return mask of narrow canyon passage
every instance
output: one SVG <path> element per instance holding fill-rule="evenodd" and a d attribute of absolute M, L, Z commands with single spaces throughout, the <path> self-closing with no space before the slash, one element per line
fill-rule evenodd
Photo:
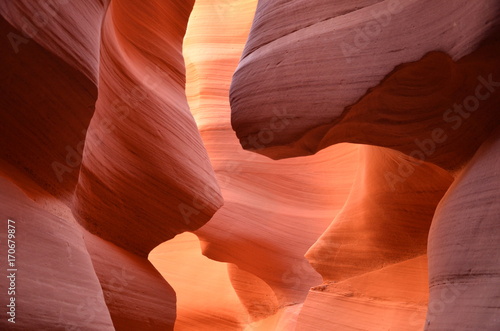
<path fill-rule="evenodd" d="M 1 330 L 259 331 L 500 330 L 500 314 L 500 112 L 500 2 L 496 0 L 465 1 L 399 0 L 150 0 L 46 0 L 0 1 L 1 58 L 0 223 L 0 280 Z"/>

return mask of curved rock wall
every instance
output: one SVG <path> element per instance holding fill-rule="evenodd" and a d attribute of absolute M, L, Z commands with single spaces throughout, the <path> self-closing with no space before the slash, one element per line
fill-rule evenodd
<path fill-rule="evenodd" d="M 198 1 L 192 15 L 197 19 L 190 22 L 184 47 L 187 69 L 187 93 L 189 102 L 214 168 L 224 198 L 225 204 L 206 225 L 195 232 L 202 242 L 203 254 L 210 258 L 235 265 L 230 272 L 231 280 L 240 299 L 254 320 L 260 320 L 275 313 L 285 307 L 303 302 L 310 287 L 320 283 L 321 279 L 303 256 L 341 208 L 352 184 L 358 156 L 358 146 L 342 145 L 304 160 L 287 160 L 276 162 L 261 156 L 242 150 L 230 128 L 230 111 L 228 100 L 229 83 L 245 41 L 253 13 L 255 1 L 238 1 L 219 6 L 213 1 Z M 280 108 L 261 135 L 265 139 L 270 139 L 289 124 L 286 108 Z M 248 287 L 255 287 L 256 293 L 250 293 Z M 214 22 L 207 31 L 207 21 Z"/>
<path fill-rule="evenodd" d="M 15 297 L 15 324 L 1 317 L 0 328 L 10 330 L 422 330 L 496 330 L 500 328 L 498 296 L 499 183 L 499 23 L 500 3 L 496 0 L 439 2 L 427 0 L 287 1 L 283 0 L 113 1 L 14 1 L 0 3 L 1 61 L 0 95 L 2 99 L 0 157 L 0 251 L 15 242 L 15 263 L 1 271 L 1 303 L 5 308 Z M 13 259 L 1 252 L 2 267 Z M 15 223 L 15 237 L 6 224 Z"/>
<path fill-rule="evenodd" d="M 84 327 L 89 330 L 115 330 L 104 300 L 103 292 L 92 266 L 92 262 L 86 249 L 80 228 L 70 214 L 63 217 L 49 208 L 59 209 L 53 199 L 47 197 L 44 207 L 32 200 L 12 182 L 5 177 L 4 166 L 0 179 L 0 188 L 1 202 L 0 215 L 3 227 L 0 238 L 5 254 L 1 254 L 2 275 L 1 284 L 2 293 L 0 301 L 3 309 L 0 325 L 1 330 L 66 330 Z M 35 190 L 36 199 L 42 200 L 45 192 L 27 178 L 23 182 L 30 185 L 31 194 Z M 7 222 L 10 218 L 12 227 L 7 232 Z M 7 254 L 7 242 L 12 250 Z M 14 318 L 10 323 L 7 318 Z M 17 175 L 16 180 L 23 179 Z M 12 305 L 14 309 L 5 307 Z M 14 314 L 6 315 L 7 311 Z M 14 235 L 8 238 L 8 234 Z"/>
<path fill-rule="evenodd" d="M 339 281 L 375 270 L 425 254 L 427 249 L 427 236 L 436 207 L 454 178 L 443 170 L 431 164 L 423 164 L 417 165 L 416 161 L 396 151 L 384 148 L 371 146 L 361 146 L 360 166 L 348 199 L 329 227 L 309 250 L 306 256 L 314 268 L 328 281 Z M 389 181 L 403 164 L 405 171 L 414 171 L 404 182 L 393 182 Z"/>
<path fill-rule="evenodd" d="M 500 257 L 497 246 L 500 230 L 499 218 L 500 212 L 500 179 L 499 175 L 500 159 L 500 131 L 497 129 L 478 151 L 450 188 L 437 208 L 429 235 L 429 303 L 425 325 L 425 330 L 438 330 L 445 329 L 468 330 L 476 329 L 485 330 L 497 330 L 500 325 L 500 320 L 498 316 L 499 298 Z"/>
<path fill-rule="evenodd" d="M 306 1 L 292 1 L 286 5 L 276 2 L 261 1 L 247 46 L 233 78 L 231 89 L 232 125 L 244 148 L 254 150 L 274 158 L 308 155 L 337 142 L 361 143 L 388 147 L 439 165 L 447 169 L 456 169 L 463 165 L 491 132 L 495 125 L 497 96 L 487 89 L 492 85 L 483 81 L 498 81 L 498 44 L 491 42 L 476 50 L 480 44 L 498 30 L 500 5 L 497 1 L 439 3 L 434 1 L 367 1 L 357 1 L 349 7 L 336 2 L 322 3 L 322 11 L 318 13 L 313 3 Z M 286 107 L 292 123 L 271 142 L 258 145 L 252 144 L 256 132 L 264 128 L 273 116 L 273 108 Z M 288 6 L 310 18 L 295 19 L 297 15 L 285 15 Z"/>
<path fill-rule="evenodd" d="M 196 229 L 206 222 L 222 203 L 218 187 L 207 155 L 192 116 L 189 112 L 184 90 L 184 69 L 181 51 L 183 35 L 193 3 L 162 2 L 146 4 L 124 1 L 113 1 L 103 23 L 99 94 L 95 113 L 88 129 L 81 171 L 75 193 L 74 210 L 78 220 L 91 232 L 132 252 L 145 256 L 157 245 L 183 231 Z M 150 228 L 156 228 L 152 234 Z"/>
<path fill-rule="evenodd" d="M 188 233 L 183 233 L 157 247 L 150 253 L 149 258 L 153 264 L 168 281 L 175 290 L 177 299 L 177 316 L 174 330 L 240 330 L 242 326 L 251 320 L 247 312 L 238 297 L 232 285 L 228 270 L 229 265 L 211 260 L 201 254 L 200 242 L 194 234 Z M 252 294 L 255 288 L 251 287 Z"/>
<path fill-rule="evenodd" d="M 492 241 L 499 238 L 500 232 L 493 224 L 498 195 L 494 188 L 499 175 L 493 171 L 499 154 L 495 152 L 495 135 L 500 119 L 497 110 L 500 81 L 498 50 L 499 3 L 495 1 L 442 3 L 422 0 L 418 1 L 362 1 L 350 2 L 260 1 L 246 47 L 232 81 L 230 96 L 232 112 L 231 122 L 243 148 L 277 159 L 314 154 L 329 146 L 347 142 L 375 145 L 362 147 L 363 157 L 348 199 L 329 227 L 305 255 L 324 278 L 324 284 L 312 288 L 300 312 L 297 328 L 302 330 L 319 329 L 366 330 L 394 328 L 400 330 L 471 330 L 476 328 L 494 331 L 499 326 L 495 284 L 497 264 Z M 290 125 L 267 141 L 258 138 L 274 116 L 273 109 L 286 108 Z M 427 304 L 425 255 L 426 251 L 429 259 L 429 300 Z M 428 246 L 426 238 L 432 221 Z M 378 292 L 378 286 L 384 287 L 385 293 Z M 489 184 L 478 188 L 484 180 Z M 427 305 L 427 320 L 423 316 Z M 487 261 L 478 256 L 489 256 Z"/>
<path fill-rule="evenodd" d="M 18 225 L 18 262 L 17 324 L 1 319 L 2 329 L 36 330 L 172 330 L 176 316 L 176 293 L 146 258 L 153 247 L 183 231 L 196 229 L 203 225 L 223 203 L 212 168 L 194 120 L 188 108 L 184 91 L 185 73 L 182 51 L 182 42 L 193 2 L 168 1 L 141 3 L 129 1 L 65 1 L 31 2 L 19 0 L 0 4 L 2 39 L 2 128 L 1 150 L 2 192 L 2 225 L 11 217 Z M 5 286 L 4 269 L 2 273 L 2 293 Z M 1 230 L 3 240 L 8 235 Z M 10 299 L 2 294 L 2 301 Z"/>

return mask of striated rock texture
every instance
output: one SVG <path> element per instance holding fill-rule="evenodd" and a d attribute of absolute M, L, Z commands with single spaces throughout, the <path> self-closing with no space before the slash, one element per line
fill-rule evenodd
<path fill-rule="evenodd" d="M 232 82 L 231 92 L 232 124 L 243 146 L 274 158 L 311 154 L 327 146 L 340 142 L 362 143 L 392 148 L 417 158 L 432 162 L 446 169 L 455 169 L 463 165 L 491 132 L 499 120 L 495 107 L 498 102 L 497 88 L 499 77 L 498 42 L 482 43 L 498 31 L 500 4 L 496 1 L 455 1 L 451 3 L 419 0 L 415 1 L 346 1 L 335 2 L 319 1 L 319 11 L 317 5 L 307 1 L 261 1 L 249 39 Z M 270 142 L 253 143 L 255 134 L 265 127 L 273 116 L 273 109 L 286 107 L 290 117 L 299 119 L 285 129 Z"/>
<path fill-rule="evenodd" d="M 421 330 L 425 315 L 428 289 L 427 274 L 427 257 L 423 255 L 416 258 L 401 262 L 336 283 L 331 283 L 312 288 L 300 313 L 296 326 L 296 330 L 315 330 L 319 328 L 331 330 Z"/>
<path fill-rule="evenodd" d="M 113 324 L 116 330 L 171 330 L 176 317 L 176 295 L 174 291 L 148 260 L 124 250 L 111 243 L 84 231 L 86 246 L 91 257 L 95 272 L 101 284 L 105 301 L 110 313 Z"/>
<path fill-rule="evenodd" d="M 452 177 L 445 171 L 431 164 L 417 162 L 397 151 L 371 146 L 361 146 L 362 156 L 359 169 L 349 197 L 340 213 L 335 217 L 330 226 L 309 250 L 306 255 L 309 261 L 323 277 L 324 284 L 312 288 L 300 312 L 297 328 L 302 329 L 329 328 L 334 329 L 358 329 L 369 330 L 376 329 L 421 330 L 427 302 L 427 268 L 426 257 L 427 235 L 435 208 L 452 181 Z M 396 185 L 386 179 L 398 173 L 399 167 L 411 173 L 405 181 Z M 324 308 L 332 314 L 320 313 Z"/>
<path fill-rule="evenodd" d="M 499 216 L 500 212 L 500 130 L 498 130 L 485 142 L 455 181 L 437 208 L 429 235 L 429 284 L 430 294 L 425 330 L 443 330 L 447 329 L 466 330 L 478 329 L 483 330 L 497 330 L 500 326 L 499 310 L 500 306 L 500 289 L 498 285 L 500 276 L 500 254 L 497 246 L 500 232 Z"/>
<path fill-rule="evenodd" d="M 263 0 L 41 1 L 13 0 L 0 3 L 1 130 L 0 149 L 0 304 L 6 308 L 0 319 L 1 330 L 177 330 L 283 330 L 499 330 L 500 215 L 500 141 L 498 104 L 500 100 L 500 2 L 496 0 L 467 1 L 395 0 Z"/>
<path fill-rule="evenodd" d="M 494 148 L 500 116 L 497 110 L 500 96 L 499 21 L 500 3 L 493 1 L 447 3 L 419 0 L 403 1 L 260 1 L 246 46 L 231 85 L 231 122 L 243 148 L 277 159 L 313 154 L 332 145 L 345 142 L 373 145 L 363 147 L 357 175 L 346 202 L 329 227 L 305 255 L 324 279 L 324 284 L 312 288 L 302 308 L 296 325 L 298 330 L 371 330 L 378 329 L 417 330 L 497 330 L 500 326 L 496 280 L 498 264 L 491 241 L 500 239 L 500 231 L 493 223 L 498 220 L 498 193 L 495 189 L 499 178 L 497 162 L 500 155 Z M 290 125 L 266 139 L 264 135 L 275 115 L 275 109 L 286 109 Z M 427 306 L 426 279 L 427 267 L 424 261 L 426 252 L 429 260 L 429 300 Z M 428 246 L 426 239 L 432 221 Z"/>
<path fill-rule="evenodd" d="M 114 1 L 110 6 L 103 24 L 99 94 L 95 113 L 87 135 L 81 171 L 75 193 L 74 212 L 88 230 L 134 253 L 145 256 L 157 245 L 183 231 L 196 229 L 206 222 L 221 205 L 222 201 L 209 160 L 187 104 L 184 89 L 184 70 L 181 49 L 183 36 L 192 5 L 189 1 L 181 4 L 174 1 L 142 4 L 131 1 Z"/>
<path fill-rule="evenodd" d="M 276 161 L 242 150 L 230 127 L 230 110 L 228 102 L 229 83 L 235 69 L 249 29 L 255 5 L 254 1 L 236 1 L 226 5 L 217 6 L 214 1 L 198 1 L 195 6 L 186 36 L 184 47 L 187 70 L 187 93 L 189 102 L 214 168 L 225 201 L 224 205 L 207 224 L 195 232 L 200 239 L 204 255 L 217 261 L 231 263 L 229 274 L 235 291 L 251 317 L 251 321 L 258 322 L 276 313 L 281 314 L 285 307 L 296 306 L 303 302 L 310 287 L 321 282 L 321 278 L 303 256 L 340 210 L 353 182 L 358 158 L 358 146 L 340 145 L 307 159 Z M 279 108 L 268 127 L 270 132 L 279 132 L 290 123 L 286 108 Z M 258 324 L 263 329 L 280 322 L 269 320 Z"/>
<path fill-rule="evenodd" d="M 3 165 L 0 183 L 2 229 L 0 239 L 3 252 L 0 256 L 2 269 L 0 302 L 2 306 L 2 317 L 0 321 L 0 329 L 5 330 L 66 330 L 81 327 L 90 330 L 114 330 L 110 315 L 106 307 L 102 290 L 92 266 L 92 262 L 86 249 L 79 226 L 72 217 L 64 218 L 59 217 L 58 213 L 41 206 L 27 196 L 12 182 L 6 178 Z M 43 199 L 44 191 L 28 179 L 24 179 L 24 183 L 29 183 L 32 196 L 36 199 Z M 7 311 L 12 312 L 11 308 L 6 308 L 14 297 L 14 315 L 6 315 Z M 7 270 L 7 258 L 14 261 L 11 270 Z M 14 244 L 13 250 L 7 254 L 7 243 Z M 10 230 L 7 231 L 7 219 L 12 220 Z M 56 205 L 53 200 L 47 199 L 46 204 Z M 6 319 L 14 317 L 15 325 Z M 8 232 L 13 235 L 8 243 Z"/>
<path fill-rule="evenodd" d="M 428 232 L 436 206 L 452 182 L 453 177 L 445 171 L 433 165 L 425 163 L 417 166 L 415 161 L 396 151 L 384 148 L 371 146 L 361 146 L 360 166 L 348 199 L 329 227 L 309 250 L 306 256 L 311 264 L 326 280 L 339 281 L 374 270 L 381 269 L 391 264 L 411 259 L 426 253 Z M 386 179 L 397 173 L 400 166 L 404 167 L 406 171 L 414 171 L 403 183 L 394 183 Z"/>
<path fill-rule="evenodd" d="M 2 74 L 0 80 L 2 98 L 0 154 L 2 159 L 25 171 L 29 176 L 50 193 L 69 202 L 77 181 L 86 131 L 94 110 L 94 106 L 97 96 L 97 86 L 101 21 L 105 11 L 105 5 L 99 1 L 67 1 L 63 2 L 1 1 L 0 8 L 1 47 L 0 62 Z"/>
<path fill-rule="evenodd" d="M 197 229 L 206 222 L 223 203 L 212 168 L 194 120 L 188 108 L 184 90 L 185 72 L 182 54 L 182 42 L 194 1 L 158 1 L 143 3 L 128 1 L 62 1 L 34 2 L 18 0 L 0 3 L 2 42 L 1 62 L 2 131 L 0 160 L 2 205 L 1 251 L 6 250 L 7 217 L 18 223 L 16 242 L 18 263 L 16 324 L 7 321 L 2 312 L 1 329 L 40 330 L 172 330 L 176 316 L 176 293 L 146 258 L 150 249 L 184 231 Z M 7 269 L 2 269 L 2 304 L 8 301 L 5 278 Z M 2 267 L 7 256 L 2 253 Z"/>
<path fill-rule="evenodd" d="M 236 330 L 241 329 L 241 325 L 249 322 L 250 318 L 231 283 L 228 271 L 228 264 L 211 260 L 201 254 L 200 242 L 194 234 L 186 233 L 177 236 L 173 239 L 158 246 L 150 253 L 149 258 L 154 266 L 161 272 L 175 290 L 177 297 L 177 317 L 174 330 Z M 255 287 L 251 288 L 252 293 L 257 292 Z"/>

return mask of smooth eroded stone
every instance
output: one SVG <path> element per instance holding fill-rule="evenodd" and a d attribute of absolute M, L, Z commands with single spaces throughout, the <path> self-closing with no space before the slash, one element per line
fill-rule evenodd
<path fill-rule="evenodd" d="M 470 2 L 465 0 L 443 3 L 429 0 L 409 1 L 356 1 L 357 7 L 339 11 L 338 8 L 347 7 L 346 2 L 320 2 L 323 10 L 317 11 L 315 2 L 296 0 L 287 3 L 262 1 L 258 8 L 245 50 L 232 80 L 231 91 L 232 125 L 244 149 L 254 150 L 275 159 L 313 154 L 329 145 L 344 142 L 378 145 L 398 150 L 408 155 L 416 151 L 424 152 L 427 161 L 448 169 L 457 169 L 464 164 L 487 137 L 498 121 L 495 105 L 499 99 L 498 86 L 500 79 L 498 54 L 499 44 L 489 38 L 498 29 L 500 8 L 497 1 Z M 291 123 L 271 141 L 258 140 L 259 132 L 265 129 L 281 109 L 287 109 L 281 116 Z M 304 18 L 296 19 L 297 15 L 287 13 L 285 9 L 293 7 Z"/>
<path fill-rule="evenodd" d="M 240 300 L 232 284 L 228 269 L 228 264 L 211 260 L 202 255 L 199 240 L 193 233 L 183 233 L 155 248 L 149 255 L 149 260 L 174 289 L 177 297 L 177 316 L 175 324 L 175 330 L 205 330 L 209 331 L 228 330 L 238 331 L 251 320 L 247 311 Z"/>
<path fill-rule="evenodd" d="M 91 78 L 85 76 L 82 68 L 75 68 L 35 41 L 31 39 L 21 46 L 18 52 L 11 46 L 8 38 L 0 38 L 0 46 L 3 50 L 0 54 L 0 83 L 2 108 L 0 112 L 0 128 L 2 135 L 0 142 L 0 158 L 8 162 L 20 170 L 53 195 L 69 202 L 76 185 L 81 164 L 86 131 L 94 111 L 94 105 L 97 98 L 97 85 Z M 0 17 L 0 32 L 2 36 L 19 33 L 4 17 Z"/>
<path fill-rule="evenodd" d="M 146 258 L 140 257 L 85 231 L 85 242 L 88 248 L 96 274 L 100 281 L 106 304 L 114 326 L 116 330 L 131 331 L 137 330 L 154 331 L 173 330 L 176 314 L 176 295 L 173 289 L 155 268 Z"/>
<path fill-rule="evenodd" d="M 183 37 L 193 2 L 179 2 L 173 1 L 146 3 L 123 0 L 111 3 L 103 23 L 101 50 L 99 97 L 86 139 L 82 165 L 74 200 L 73 210 L 78 221 L 91 232 L 131 252 L 145 257 L 154 247 L 184 231 L 196 229 L 207 222 L 223 203 L 210 161 L 187 103 L 184 88 L 185 81 L 183 57 L 181 53 Z"/>
<path fill-rule="evenodd" d="M 104 296 L 95 273 L 79 226 L 72 217 L 64 219 L 57 216 L 38 205 L 6 178 L 0 176 L 0 217 L 1 221 L 0 244 L 2 251 L 0 258 L 2 269 L 0 273 L 2 317 L 0 321 L 0 329 L 5 330 L 75 330 L 79 328 L 87 330 L 114 330 L 108 310 L 104 301 Z M 5 314 L 12 311 L 9 306 L 11 298 L 15 298 L 15 315 Z M 15 323 L 10 323 L 7 318 L 14 318 Z M 15 235 L 9 241 L 8 234 Z M 9 244 L 12 250 L 8 251 Z"/>
<path fill-rule="evenodd" d="M 212 1 L 198 1 L 195 5 L 184 43 L 187 73 L 186 91 L 191 110 L 199 127 L 225 201 L 224 205 L 205 226 L 196 231 L 202 244 L 203 254 L 214 260 L 230 263 L 236 266 L 231 273 L 235 288 L 243 304 L 247 307 L 256 323 L 277 312 L 279 307 L 297 306 L 305 299 L 310 287 L 321 283 L 321 278 L 304 257 L 305 253 L 327 227 L 343 206 L 353 182 L 358 160 L 358 146 L 343 144 L 304 159 L 275 161 L 242 149 L 231 128 L 228 95 L 231 77 L 236 67 L 250 27 L 256 2 L 247 0 L 217 4 Z M 266 141 L 279 136 L 289 122 L 284 118 L 275 117 L 259 135 Z M 254 294 L 248 289 L 255 285 Z M 287 109 L 278 109 L 285 114 Z"/>
<path fill-rule="evenodd" d="M 356 178 L 351 188 L 350 195 L 342 209 L 336 216 L 329 227 L 308 251 L 306 256 L 311 264 L 323 277 L 324 281 L 339 281 L 374 270 L 382 268 L 387 265 L 406 260 L 427 253 L 427 238 L 435 208 L 454 179 L 449 173 L 434 165 L 411 158 L 397 151 L 375 146 L 360 146 L 360 163 Z"/>
<path fill-rule="evenodd" d="M 429 279 L 430 293 L 425 330 L 483 330 L 492 331 L 500 329 L 499 307 L 500 287 L 500 251 L 497 246 L 500 241 L 500 225 L 499 220 L 500 208 L 500 132 L 497 128 L 496 133 L 483 144 L 466 168 L 462 171 L 437 208 L 429 235 Z"/>
<path fill-rule="evenodd" d="M 385 330 L 389 329 L 409 331 L 422 330 L 427 302 L 427 258 L 425 254 L 421 256 L 398 263 L 339 282 L 332 282 L 312 288 L 301 310 L 296 327 L 297 330 Z"/>

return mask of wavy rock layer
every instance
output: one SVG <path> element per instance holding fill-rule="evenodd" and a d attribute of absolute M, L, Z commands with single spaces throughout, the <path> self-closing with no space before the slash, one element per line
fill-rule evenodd
<path fill-rule="evenodd" d="M 84 232 L 86 246 L 91 257 L 94 268 L 103 290 L 104 298 L 116 330 L 141 330 L 148 331 L 173 330 L 174 323 L 176 318 L 176 294 L 172 288 L 158 272 L 148 260 L 126 251 L 109 242 L 87 232 Z"/>
<path fill-rule="evenodd" d="M 464 330 L 496 330 L 500 328 L 500 320 L 498 312 L 500 308 L 500 289 L 498 285 L 500 278 L 500 253 L 497 246 L 500 239 L 500 226 L 499 222 L 500 208 L 500 129 L 480 148 L 472 160 L 458 177 L 437 208 L 429 235 L 429 275 L 430 295 L 425 330 L 443 330 L 447 329 Z"/>
<path fill-rule="evenodd" d="M 2 72 L 0 79 L 0 86 L 2 93 L 2 108 L 0 124 L 2 135 L 0 142 L 0 158 L 21 169 L 38 184 L 54 195 L 68 202 L 76 185 L 81 162 L 86 130 L 94 111 L 94 104 L 97 97 L 97 88 L 95 83 L 81 72 L 32 40 L 28 40 L 18 48 L 13 48 L 7 38 L 1 38 L 0 64 Z M 0 21 L 1 35 L 23 35 L 2 17 Z"/>
<path fill-rule="evenodd" d="M 0 156 L 0 218 L 16 221 L 16 325 L 0 319 L 1 329 L 30 330 L 216 330 L 422 330 L 500 330 L 498 238 L 500 142 L 498 107 L 500 80 L 499 43 L 500 4 L 496 0 L 440 2 L 428 0 L 289 1 L 207 0 L 193 1 L 34 1 L 18 0 L 0 3 L 1 53 L 0 57 L 2 102 Z M 12 286 L 8 269 L 2 269 L 2 305 L 7 306 L 6 288 Z M 276 159 L 307 155 L 301 158 L 272 161 L 263 155 Z M 6 226 L 0 233 L 3 244 L 7 237 Z"/>
<path fill-rule="evenodd" d="M 0 5 L 0 14 L 18 31 L 9 31 L 7 38 L 13 53 L 21 55 L 26 51 L 25 47 L 30 47 L 35 43 L 59 58 L 65 63 L 79 71 L 96 85 L 98 76 L 101 23 L 110 0 L 73 1 L 67 0 L 42 1 L 36 2 L 27 0 L 3 1 Z"/>
<path fill-rule="evenodd" d="M 150 253 L 149 258 L 152 263 L 175 290 L 177 297 L 177 317 L 174 330 L 218 330 L 238 330 L 251 319 L 239 299 L 232 285 L 227 269 L 227 264 L 214 261 L 202 256 L 199 239 L 193 234 L 185 233 L 177 236 L 173 239 L 158 246 Z"/>
<path fill-rule="evenodd" d="M 339 281 L 425 254 L 427 247 L 427 236 L 435 208 L 452 182 L 453 177 L 445 171 L 433 165 L 419 162 L 393 150 L 371 146 L 361 146 L 360 166 L 349 196 L 342 210 L 332 222 L 330 226 L 309 250 L 306 256 L 314 268 L 328 281 Z M 397 180 L 401 174 L 408 175 L 403 179 Z"/>
<path fill-rule="evenodd" d="M 424 255 L 371 272 L 336 283 L 332 283 L 312 288 L 301 312 L 296 326 L 296 330 L 383 330 L 387 329 L 404 330 L 421 330 L 426 310 L 428 286 L 427 279 L 427 257 Z"/>
<path fill-rule="evenodd" d="M 288 160 L 276 162 L 255 154 L 242 150 L 230 128 L 230 110 L 227 98 L 231 76 L 236 66 L 248 32 L 255 4 L 253 1 L 238 1 L 218 6 L 214 1 L 201 1 L 196 4 L 186 37 L 184 46 L 187 68 L 187 93 L 189 102 L 217 176 L 225 203 L 208 224 L 196 231 L 202 243 L 203 254 L 210 258 L 236 265 L 230 272 L 232 283 L 240 299 L 254 320 L 260 320 L 275 313 L 286 306 L 300 304 L 305 298 L 310 287 L 321 282 L 321 278 L 311 267 L 304 256 L 309 247 L 314 243 L 343 205 L 353 181 L 358 157 L 358 146 L 342 145 L 304 160 Z M 266 132 L 262 132 L 263 139 L 269 139 L 289 124 L 287 109 L 279 108 Z"/>
<path fill-rule="evenodd" d="M 482 239 L 491 242 L 500 232 L 491 222 L 498 195 L 494 189 L 499 174 L 492 172 L 498 157 L 491 141 L 476 152 L 499 125 L 498 111 L 500 78 L 498 54 L 499 3 L 495 1 L 476 3 L 462 1 L 446 4 L 422 0 L 407 2 L 391 1 L 324 2 L 288 1 L 260 1 L 243 55 L 233 78 L 230 94 L 232 112 L 231 123 L 243 147 L 276 159 L 313 154 L 329 146 L 344 142 L 362 143 L 390 148 L 363 147 L 360 166 L 347 201 L 330 226 L 309 250 L 306 256 L 322 275 L 326 283 L 312 289 L 303 305 L 297 324 L 297 329 L 348 329 L 365 330 L 393 328 L 398 330 L 433 329 L 497 329 L 498 307 L 494 304 L 496 271 L 495 254 L 489 251 Z M 428 247 L 430 297 L 424 322 L 426 299 L 425 265 L 426 237 L 434 214 Z M 277 109 L 286 109 L 287 126 L 278 132 L 273 131 Z M 492 185 L 484 191 L 473 185 L 474 180 Z M 474 231 L 481 234 L 476 243 L 468 239 Z M 493 257 L 493 261 L 480 260 L 475 253 Z M 459 290 L 459 283 L 470 284 L 471 288 Z M 465 225 L 451 224 L 458 217 Z M 377 290 L 378 286 L 388 289 L 386 294 Z M 402 292 L 407 283 L 416 285 Z M 458 177 L 451 188 L 452 174 Z M 474 202 L 477 209 L 466 209 Z M 463 265 L 472 266 L 465 272 Z"/>
<path fill-rule="evenodd" d="M 24 330 L 84 329 L 89 330 L 166 330 L 174 328 L 176 294 L 145 257 L 153 247 L 183 231 L 197 229 L 207 221 L 222 203 L 218 186 L 194 120 L 188 109 L 184 89 L 184 65 L 181 53 L 182 41 L 193 2 L 159 1 L 138 4 L 132 1 L 114 1 L 108 6 L 108 1 L 66 1 L 32 2 L 19 0 L 0 4 L 0 29 L 7 37 L 2 39 L 1 65 L 5 74 L 0 80 L 3 101 L 0 169 L 15 185 L 2 181 L 2 218 L 13 217 L 19 224 L 19 258 L 20 264 L 18 326 Z M 30 193 L 30 201 L 18 189 Z"/>
<path fill-rule="evenodd" d="M 427 299 L 427 265 L 426 260 L 427 236 L 435 208 L 452 181 L 452 177 L 445 171 L 433 165 L 419 162 L 393 150 L 371 146 L 362 146 L 360 164 L 357 176 L 345 205 L 329 227 L 309 250 L 306 255 L 312 266 L 323 276 L 324 284 L 313 288 L 303 306 L 296 326 L 300 329 L 339 329 L 365 330 L 391 328 L 399 330 L 419 330 L 423 324 Z M 404 180 L 396 183 L 390 180 L 404 170 L 408 176 Z M 322 314 L 322 310 L 329 310 L 333 314 Z"/>
<path fill-rule="evenodd" d="M 500 6 L 497 1 L 440 3 L 421 0 L 408 2 L 392 1 L 372 2 L 360 1 L 357 7 L 338 12 L 337 2 L 323 3 L 322 13 L 309 9 L 316 6 L 304 1 L 292 1 L 294 8 L 310 18 L 296 20 L 294 15 L 280 15 L 286 6 L 280 7 L 281 2 L 264 2 L 258 8 L 255 21 L 244 54 L 233 79 L 231 90 L 232 124 L 243 146 L 274 158 L 311 154 L 327 146 L 340 142 L 364 143 L 392 148 L 450 169 L 460 167 L 490 134 L 498 119 L 494 106 L 498 101 L 498 93 L 493 94 L 498 78 L 498 46 L 488 45 L 469 56 L 463 57 L 473 51 L 498 28 Z M 286 107 L 290 118 L 296 120 L 271 142 L 255 145 L 253 141 L 255 134 L 264 128 L 273 116 L 273 108 Z M 435 53 L 423 56 L 432 51 L 443 51 L 450 55 Z"/>
<path fill-rule="evenodd" d="M 183 231 L 196 229 L 206 222 L 223 203 L 208 158 L 194 121 L 188 109 L 184 91 L 184 71 L 181 45 L 192 3 L 160 2 L 141 4 L 130 1 L 113 1 L 104 20 L 99 98 L 86 141 L 81 172 L 75 193 L 74 210 L 78 219 L 89 231 L 134 253 L 145 256 L 157 245 Z"/>
<path fill-rule="evenodd" d="M 449 170 L 455 170 L 465 164 L 498 124 L 498 114 L 495 110 L 499 100 L 498 87 L 500 83 L 499 61 L 496 55 L 500 49 L 500 42 L 491 42 L 456 62 L 442 53 L 431 53 L 417 62 L 401 66 L 348 111 L 340 122 L 326 133 L 320 144 L 326 146 L 347 139 L 354 142 L 369 143 L 390 147 L 418 159 L 433 163 Z M 350 133 L 356 129 L 373 134 L 374 140 L 363 133 L 361 137 L 350 139 Z"/>
<path fill-rule="evenodd" d="M 84 328 L 88 330 L 114 330 L 104 299 L 103 294 L 84 243 L 79 226 L 73 218 L 62 218 L 54 198 L 44 197 L 43 190 L 38 188 L 33 182 L 14 172 L 14 179 L 29 184 L 32 196 L 37 200 L 44 200 L 44 208 L 30 198 L 8 179 L 3 176 L 7 174 L 3 171 L 0 180 L 0 193 L 1 197 L 0 214 L 2 221 L 1 242 L 6 254 L 1 254 L 0 260 L 3 267 L 1 281 L 2 295 L 0 301 L 4 311 L 0 320 L 0 327 L 4 330 L 44 330 Z M 7 219 L 15 221 L 14 237 L 9 244 L 15 243 L 13 254 L 15 262 L 14 271 L 7 270 Z M 5 311 L 11 297 L 15 298 L 15 315 L 6 317 Z M 6 320 L 15 316 L 15 325 Z M 9 288 L 13 289 L 14 293 L 7 293 Z M 15 278 L 6 278 L 13 274 Z"/>

